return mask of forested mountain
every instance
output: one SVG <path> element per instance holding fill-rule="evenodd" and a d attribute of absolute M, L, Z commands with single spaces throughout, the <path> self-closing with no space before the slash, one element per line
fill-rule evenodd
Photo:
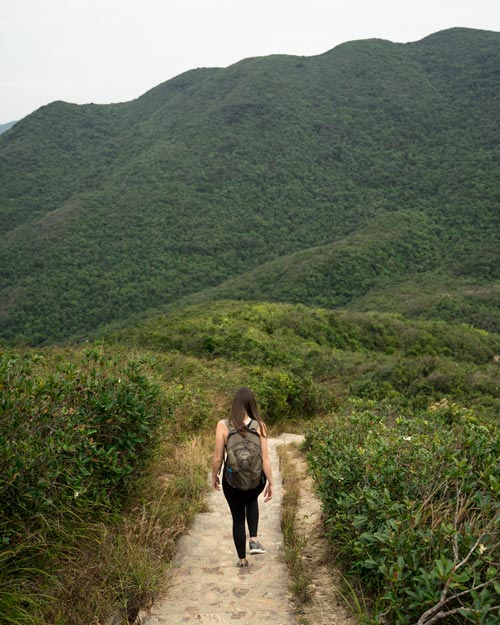
<path fill-rule="evenodd" d="M 39 342 L 59 340 L 150 309 L 182 302 L 232 297 L 309 303 L 328 306 L 399 311 L 412 315 L 465 321 L 490 330 L 500 330 L 499 232 L 500 120 L 500 33 L 457 28 L 437 33 L 416 43 L 396 44 L 381 40 L 349 42 L 317 57 L 274 56 L 244 60 L 226 69 L 197 69 L 181 75 L 124 104 L 79 106 L 56 101 L 22 120 L 0 138 L 0 326 L 3 339 Z"/>

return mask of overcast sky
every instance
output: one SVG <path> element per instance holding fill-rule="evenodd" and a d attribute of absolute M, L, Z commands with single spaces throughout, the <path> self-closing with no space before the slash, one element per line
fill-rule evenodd
<path fill-rule="evenodd" d="M 160 83 L 186 70 L 198 67 L 225 67 L 244 58 L 279 53 L 310 56 L 322 53 L 345 41 L 377 37 L 397 42 L 416 41 L 436 31 L 456 26 L 484 29 L 500 32 L 500 0 L 281 0 L 0 0 L 0 123 L 19 119 L 41 106 L 55 100 L 83 103 L 90 102 L 105 103 L 131 100 Z"/>

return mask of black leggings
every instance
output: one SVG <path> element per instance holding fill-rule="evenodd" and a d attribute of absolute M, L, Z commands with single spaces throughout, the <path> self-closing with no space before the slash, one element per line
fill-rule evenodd
<path fill-rule="evenodd" d="M 224 494 L 232 514 L 233 524 L 233 539 L 239 558 L 243 560 L 246 556 L 246 542 L 245 519 L 248 525 L 250 537 L 257 537 L 259 517 L 258 497 L 265 487 L 265 479 L 256 488 L 246 491 L 234 488 L 228 484 L 224 479 L 222 485 Z"/>

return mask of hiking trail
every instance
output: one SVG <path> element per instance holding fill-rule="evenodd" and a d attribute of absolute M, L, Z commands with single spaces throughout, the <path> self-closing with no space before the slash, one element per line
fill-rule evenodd
<path fill-rule="evenodd" d="M 208 512 L 198 514 L 189 532 L 178 541 L 175 557 L 170 570 L 166 593 L 140 621 L 145 625 L 179 625 L 183 624 L 214 625 L 261 625 L 267 623 L 274 625 L 296 625 L 300 622 L 295 615 L 292 595 L 288 587 L 289 580 L 286 566 L 283 560 L 283 540 L 280 526 L 282 491 L 282 482 L 276 448 L 279 445 L 302 440 L 303 436 L 292 434 L 282 434 L 279 438 L 269 438 L 269 451 L 275 486 L 272 500 L 266 503 L 260 498 L 259 538 L 267 550 L 265 554 L 247 555 L 251 565 L 247 568 L 236 568 L 237 556 L 232 537 L 232 524 L 230 512 L 222 492 L 211 490 L 207 497 Z"/>

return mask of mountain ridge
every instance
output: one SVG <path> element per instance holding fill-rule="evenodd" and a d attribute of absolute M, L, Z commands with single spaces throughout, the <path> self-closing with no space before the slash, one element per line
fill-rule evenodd
<path fill-rule="evenodd" d="M 13 121 L 0 124 L 0 134 L 4 133 L 17 123 L 17 120 Z"/>
<path fill-rule="evenodd" d="M 497 278 L 486 271 L 497 266 L 498 213 L 495 187 L 499 132 L 495 105 L 500 99 L 496 78 L 499 59 L 500 34 L 452 28 L 415 43 L 400 44 L 379 40 L 348 42 L 313 58 L 278 55 L 243 60 L 229 67 L 193 69 L 155 87 L 130 103 L 80 106 L 59 102 L 47 106 L 21 121 L 0 140 L 0 294 L 0 335 L 7 339 L 34 342 L 59 340 L 150 308 L 172 304 L 186 296 L 215 287 L 292 254 L 335 244 L 367 228 L 377 237 L 377 220 L 392 215 L 393 240 L 398 241 L 399 220 L 410 212 L 427 222 L 424 235 L 434 242 L 429 270 L 458 279 L 480 271 L 484 289 Z M 301 290 L 300 272 L 289 290 L 277 286 L 283 300 L 325 304 L 324 285 L 311 294 Z M 409 246 L 395 247 L 396 275 L 416 276 Z M 371 290 L 370 274 L 388 273 L 383 255 L 371 269 L 367 249 L 358 249 L 366 258 L 362 275 L 366 295 Z M 493 297 L 487 313 L 497 314 Z M 327 269 L 324 278 L 334 279 L 336 274 Z M 341 305 L 355 304 L 355 298 L 346 298 Z M 486 261 L 476 250 L 486 249 Z M 340 305 L 333 297 L 325 305 Z M 272 285 L 272 273 L 265 278 Z"/>

